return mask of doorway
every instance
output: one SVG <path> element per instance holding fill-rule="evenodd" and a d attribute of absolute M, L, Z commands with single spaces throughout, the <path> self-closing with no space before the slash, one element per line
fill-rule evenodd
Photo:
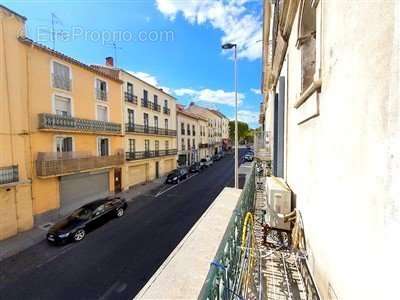
<path fill-rule="evenodd" d="M 114 171 L 114 189 L 115 193 L 118 193 L 122 191 L 121 184 L 121 168 L 115 168 Z"/>
<path fill-rule="evenodd" d="M 157 180 L 159 177 L 159 162 L 157 161 L 155 165 L 155 176 Z"/>

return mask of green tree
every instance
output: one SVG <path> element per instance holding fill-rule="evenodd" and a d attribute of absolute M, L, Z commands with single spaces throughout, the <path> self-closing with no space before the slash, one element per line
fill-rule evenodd
<path fill-rule="evenodd" d="M 247 123 L 239 121 L 238 122 L 238 138 L 239 142 L 244 142 L 245 140 L 250 141 L 248 140 L 252 141 L 252 138 L 253 134 Z M 235 135 L 235 123 L 234 121 L 230 121 L 229 124 L 229 134 L 231 141 L 234 141 Z"/>

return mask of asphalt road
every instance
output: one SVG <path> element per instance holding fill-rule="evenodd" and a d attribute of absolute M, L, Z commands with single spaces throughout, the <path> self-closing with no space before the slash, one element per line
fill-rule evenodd
<path fill-rule="evenodd" d="M 132 299 L 164 261 L 225 186 L 233 186 L 233 155 L 229 155 L 204 171 L 155 198 L 158 191 L 153 191 L 146 195 L 142 195 L 131 202 L 123 218 L 113 220 L 92 232 L 81 243 L 74 243 L 61 247 L 50 246 L 44 241 L 0 263 L 0 299 L 75 299 Z"/>

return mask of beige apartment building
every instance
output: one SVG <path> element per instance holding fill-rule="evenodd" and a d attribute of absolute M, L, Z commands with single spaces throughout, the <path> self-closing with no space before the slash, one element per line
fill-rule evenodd
<path fill-rule="evenodd" d="M 186 111 L 199 115 L 208 120 L 208 131 L 208 149 L 209 155 L 214 155 L 222 150 L 226 150 L 229 138 L 229 120 L 223 114 L 216 110 L 206 108 L 195 104 L 196 103 L 191 102 L 188 107 Z"/>
<path fill-rule="evenodd" d="M 294 207 L 301 214 L 305 232 L 306 244 L 304 252 L 322 299 L 393 299 L 397 296 L 398 250 L 398 230 L 400 222 L 399 188 L 400 168 L 399 151 L 400 129 L 399 90 L 400 76 L 400 1 L 328 1 L 308 0 L 276 1 L 264 0 L 263 89 L 264 100 L 261 106 L 260 119 L 265 130 L 270 132 L 269 136 L 273 151 L 273 174 L 284 179 L 292 193 Z"/>
<path fill-rule="evenodd" d="M 176 164 L 177 144 L 176 139 L 177 135 L 176 128 L 176 99 L 161 89 L 154 86 L 142 80 L 128 72 L 122 69 L 114 67 L 113 61 L 113 57 L 107 57 L 105 65 L 96 65 L 95 68 L 107 73 L 112 74 L 118 78 L 123 82 L 122 94 L 124 129 L 124 149 L 126 161 L 123 172 L 122 181 L 122 187 L 124 189 L 153 180 L 162 176 L 176 168 Z"/>
<path fill-rule="evenodd" d="M 208 150 L 208 120 L 201 116 L 187 111 L 182 105 L 178 104 L 176 105 L 177 123 L 177 129 L 178 161 L 179 165 L 189 165 L 209 155 Z"/>

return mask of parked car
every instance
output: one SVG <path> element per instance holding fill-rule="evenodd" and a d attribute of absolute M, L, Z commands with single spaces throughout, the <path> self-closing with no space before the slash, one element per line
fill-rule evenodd
<path fill-rule="evenodd" d="M 213 164 L 213 160 L 208 156 L 207 157 L 200 160 L 200 164 L 201 168 L 206 168 L 212 165 Z"/>
<path fill-rule="evenodd" d="M 109 197 L 111 198 L 100 199 L 89 203 L 76 210 L 68 216 L 56 223 L 48 230 L 47 237 L 48 242 L 55 244 L 62 244 L 71 241 L 79 242 L 79 241 L 83 240 L 88 232 L 102 225 L 112 218 L 122 217 L 127 207 L 127 203 L 125 199 L 118 197 Z"/>
<path fill-rule="evenodd" d="M 166 184 L 175 184 L 179 183 L 179 181 L 186 179 L 188 176 L 189 171 L 188 170 L 186 167 L 182 167 L 173 171 L 169 174 L 168 175 L 166 180 Z"/>
<path fill-rule="evenodd" d="M 201 163 L 198 162 L 194 163 L 190 166 L 189 171 L 191 173 L 196 173 L 200 172 L 201 168 L 200 164 Z"/>
<path fill-rule="evenodd" d="M 244 160 L 248 162 L 252 162 L 254 159 L 254 154 L 251 152 L 247 152 L 244 157 Z"/>

